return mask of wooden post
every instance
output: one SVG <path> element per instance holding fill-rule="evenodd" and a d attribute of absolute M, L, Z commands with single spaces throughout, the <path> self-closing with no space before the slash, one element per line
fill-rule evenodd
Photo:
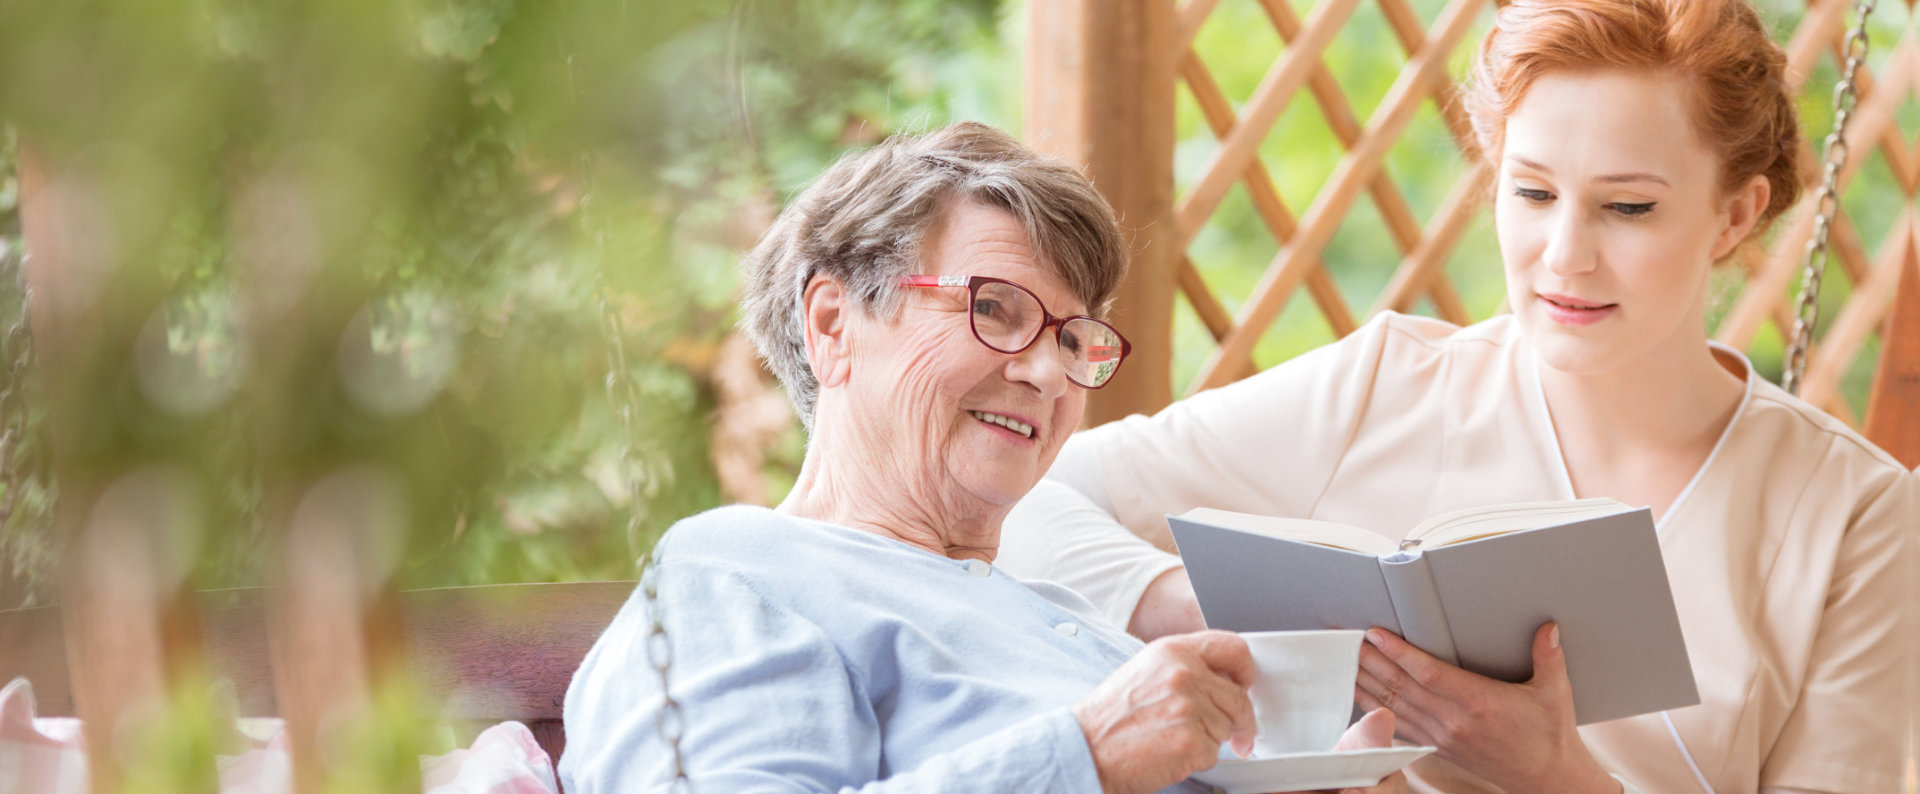
<path fill-rule="evenodd" d="M 1133 353 L 1113 386 L 1091 394 L 1085 422 L 1093 426 L 1134 413 L 1152 412 L 1171 402 L 1172 318 L 1179 252 L 1171 248 L 1178 235 L 1173 225 L 1173 173 L 1176 18 L 1173 0 L 1030 0 L 1024 139 L 1038 151 L 1079 165 L 1113 206 L 1132 245 L 1132 265 L 1114 303 L 1114 323 L 1133 344 Z"/>
<path fill-rule="evenodd" d="M 1909 468 L 1920 466 L 1920 260 L 1920 251 L 1909 241 L 1896 293 L 1883 336 L 1884 341 L 1868 406 L 1865 425 L 1866 435 Z"/>

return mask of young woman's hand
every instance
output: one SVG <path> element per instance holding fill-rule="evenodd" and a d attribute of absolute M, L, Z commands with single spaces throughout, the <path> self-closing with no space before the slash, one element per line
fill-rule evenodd
<path fill-rule="evenodd" d="M 1085 734 L 1104 790 L 1110 794 L 1157 791 L 1216 764 L 1222 744 L 1229 742 L 1244 756 L 1250 749 L 1257 728 L 1247 690 L 1258 673 L 1244 640 L 1229 631 L 1205 631 L 1155 640 L 1115 672 L 1072 709 Z"/>
<path fill-rule="evenodd" d="M 1440 661 L 1383 629 L 1370 629 L 1362 649 L 1355 699 L 1364 709 L 1388 708 L 1394 713 L 1400 736 L 1436 748 L 1440 757 L 1511 792 L 1620 792 L 1620 786 L 1593 757 L 1577 734 L 1570 686 L 1556 625 L 1549 623 L 1537 630 L 1533 645 L 1534 678 L 1516 685 L 1477 675 Z"/>

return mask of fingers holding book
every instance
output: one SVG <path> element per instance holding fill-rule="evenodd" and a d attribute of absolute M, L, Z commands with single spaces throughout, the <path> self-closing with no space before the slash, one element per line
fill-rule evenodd
<path fill-rule="evenodd" d="M 1525 683 L 1509 683 L 1472 673 L 1433 657 L 1385 629 L 1370 629 L 1362 646 L 1355 700 L 1364 709 L 1388 708 L 1395 714 L 1398 733 L 1411 741 L 1437 747 L 1439 756 L 1508 790 L 1619 791 L 1618 785 L 1595 760 L 1577 734 L 1572 696 L 1557 626 L 1551 622 L 1538 628 L 1532 646 L 1534 677 Z"/>

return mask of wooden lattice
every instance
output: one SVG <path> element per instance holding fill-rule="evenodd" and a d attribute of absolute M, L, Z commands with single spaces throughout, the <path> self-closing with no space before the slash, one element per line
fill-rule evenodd
<path fill-rule="evenodd" d="M 1175 12 L 1178 78 L 1219 140 L 1219 148 L 1174 204 L 1174 233 L 1160 236 L 1178 252 L 1172 265 L 1179 291 L 1217 343 L 1189 390 L 1216 387 L 1255 372 L 1254 345 L 1303 289 L 1333 333 L 1345 336 L 1360 320 L 1331 275 L 1342 263 L 1324 261 L 1329 244 L 1364 192 L 1371 199 L 1403 259 L 1369 312 L 1410 309 L 1426 298 L 1440 317 L 1463 324 L 1478 320 L 1460 300 L 1447 261 L 1487 205 L 1490 169 L 1475 161 L 1423 224 L 1383 165 L 1423 103 L 1433 102 L 1463 156 L 1472 150 L 1470 126 L 1455 96 L 1448 65 L 1475 43 L 1469 34 L 1493 14 L 1494 0 L 1449 0 L 1427 28 L 1408 0 L 1375 0 L 1407 56 L 1406 65 L 1364 126 L 1324 62 L 1328 47 L 1346 28 L 1361 0 L 1321 0 L 1303 20 L 1287 0 L 1226 0 L 1257 3 L 1285 45 L 1256 89 L 1235 108 L 1193 46 L 1197 31 L 1224 0 L 1186 0 Z M 1823 334 L 1812 352 L 1801 396 L 1858 427 L 1864 421 L 1842 398 L 1841 383 L 1877 336 L 1883 336 L 1902 269 L 1920 261 L 1920 225 L 1913 202 L 1920 183 L 1920 148 L 1907 143 L 1894 113 L 1908 97 L 1920 97 L 1920 40 L 1910 28 L 1892 48 L 1882 41 L 1861 78 L 1861 100 L 1847 137 L 1854 155 L 1841 175 L 1843 193 L 1876 150 L 1892 174 L 1899 193 L 1870 197 L 1873 202 L 1895 202 L 1902 208 L 1892 229 L 1871 246 L 1842 211 L 1835 226 L 1832 279 L 1852 285 L 1844 304 L 1822 317 Z M 1782 222 L 1767 249 L 1742 259 L 1746 279 L 1714 335 L 1735 348 L 1750 349 L 1768 324 L 1790 336 L 1794 293 L 1812 228 L 1814 189 Z M 1230 313 L 1188 256 L 1189 246 L 1237 182 L 1244 185 L 1251 203 L 1280 249 L 1236 314 Z M 1303 213 L 1296 218 L 1258 157 L 1258 149 L 1304 88 L 1346 152 Z M 1786 44 L 1796 87 L 1825 102 L 1832 86 L 1802 86 L 1821 57 L 1842 57 L 1851 0 L 1812 0 Z M 1811 167 L 1827 130 L 1809 129 L 1806 159 Z M 1814 186 L 1820 175 L 1810 167 L 1804 177 Z M 1898 364 L 1881 363 L 1883 375 Z"/>

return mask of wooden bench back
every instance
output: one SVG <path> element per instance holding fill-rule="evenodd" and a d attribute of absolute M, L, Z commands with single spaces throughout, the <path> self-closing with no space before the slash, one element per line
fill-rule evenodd
<path fill-rule="evenodd" d="M 452 724 L 464 741 L 488 725 L 513 719 L 525 723 L 556 762 L 564 746 L 562 701 L 573 672 L 635 588 L 631 581 L 551 584 L 516 584 L 419 590 L 402 592 L 408 659 L 423 696 L 438 704 L 437 719 Z M 215 674 L 233 682 L 241 716 L 278 715 L 262 589 L 216 591 L 202 596 L 202 642 Z M 31 681 L 41 716 L 72 716 L 76 711 L 62 617 L 58 606 L 0 611 L 0 684 L 22 675 Z"/>

